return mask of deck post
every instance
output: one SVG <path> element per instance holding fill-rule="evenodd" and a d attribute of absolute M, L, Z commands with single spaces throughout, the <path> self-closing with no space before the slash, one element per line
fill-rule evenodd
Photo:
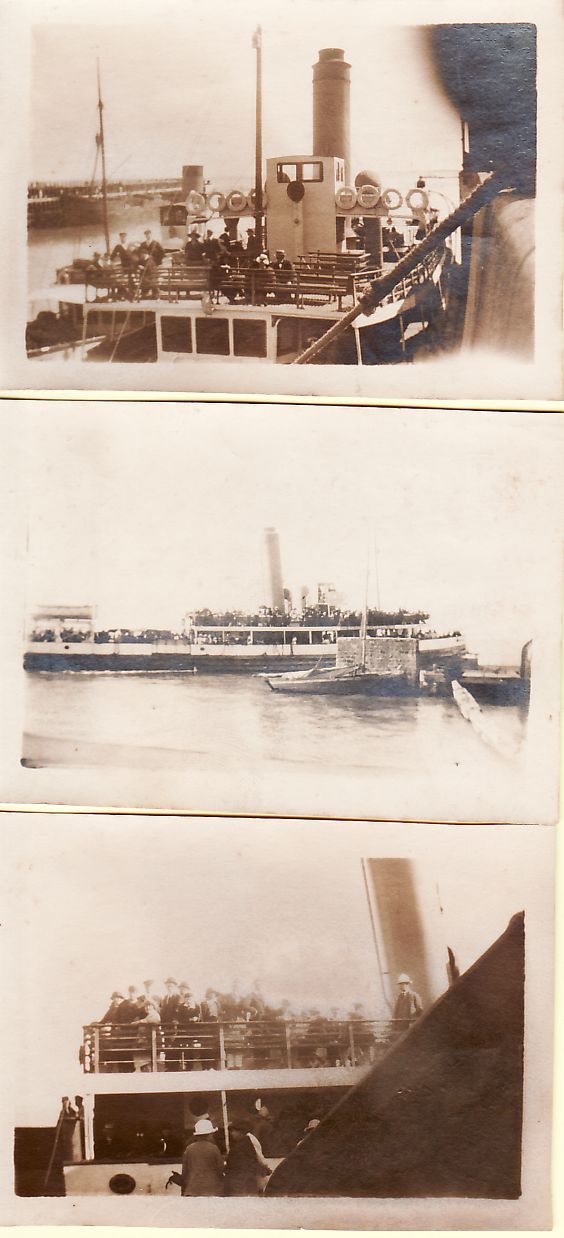
<path fill-rule="evenodd" d="M 287 1063 L 287 1067 L 290 1068 L 292 1067 L 292 1056 L 291 1033 L 291 1027 L 289 1023 L 285 1023 L 285 1028 L 286 1049 Z"/>
<path fill-rule="evenodd" d="M 224 1129 L 224 1135 L 226 1151 L 228 1154 L 230 1145 L 229 1142 L 229 1127 L 227 1107 L 226 1091 L 222 1089 L 221 1094 L 222 1114 Z"/>
<path fill-rule="evenodd" d="M 93 1046 L 93 1068 L 96 1073 L 100 1071 L 100 1032 L 98 1027 L 94 1027 Z"/>
<path fill-rule="evenodd" d="M 156 1073 L 158 1068 L 157 1053 L 157 1046 L 156 1039 L 157 1028 L 153 1025 L 151 1028 L 151 1071 Z"/>
<path fill-rule="evenodd" d="M 225 1045 L 225 1036 L 223 1024 L 219 1022 L 219 1039 L 220 1061 L 220 1069 L 227 1069 Z"/>
<path fill-rule="evenodd" d="M 354 1035 L 353 1026 L 352 1022 L 349 1022 L 349 1045 L 351 1060 L 351 1064 L 353 1067 L 356 1066 L 356 1059 L 354 1039 Z"/>

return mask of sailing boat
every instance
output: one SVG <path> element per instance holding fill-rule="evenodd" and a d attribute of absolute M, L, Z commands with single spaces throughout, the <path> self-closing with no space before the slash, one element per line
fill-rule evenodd
<path fill-rule="evenodd" d="M 406 674 L 393 674 L 370 670 L 367 663 L 368 579 L 367 573 L 365 597 L 360 630 L 361 652 L 359 662 L 352 666 L 337 666 L 325 668 L 318 665 L 310 670 L 281 673 L 264 677 L 270 688 L 276 692 L 305 695 L 338 695 L 403 694 L 414 690 Z"/>

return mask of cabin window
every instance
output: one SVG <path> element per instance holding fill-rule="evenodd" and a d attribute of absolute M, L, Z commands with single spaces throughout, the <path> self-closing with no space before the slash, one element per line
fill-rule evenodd
<path fill-rule="evenodd" d="M 197 352 L 201 354 L 229 356 L 230 352 L 229 339 L 229 323 L 227 319 L 206 318 L 196 318 L 196 334 Z"/>
<path fill-rule="evenodd" d="M 192 352 L 192 342 L 191 321 L 188 317 L 162 316 L 161 321 L 163 351 L 167 352 L 188 353 Z"/>
<path fill-rule="evenodd" d="M 301 164 L 301 173 L 300 178 L 302 181 L 313 182 L 321 182 L 323 179 L 323 164 L 318 161 Z"/>
<path fill-rule="evenodd" d="M 320 160 L 301 163 L 281 163 L 277 164 L 277 179 L 278 183 L 287 183 L 295 181 L 304 182 L 319 182 L 323 181 L 323 164 Z"/>
<path fill-rule="evenodd" d="M 233 319 L 234 355 L 240 357 L 255 358 L 265 358 L 267 354 L 267 339 L 266 322 L 257 320 L 245 320 Z"/>

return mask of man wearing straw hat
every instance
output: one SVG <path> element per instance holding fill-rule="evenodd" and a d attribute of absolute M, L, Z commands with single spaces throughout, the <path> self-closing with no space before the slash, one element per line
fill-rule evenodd
<path fill-rule="evenodd" d="M 214 1138 L 217 1129 L 209 1118 L 201 1118 L 195 1123 L 193 1140 L 188 1144 L 183 1156 L 181 1182 L 181 1194 L 186 1197 L 224 1195 L 224 1162 Z"/>

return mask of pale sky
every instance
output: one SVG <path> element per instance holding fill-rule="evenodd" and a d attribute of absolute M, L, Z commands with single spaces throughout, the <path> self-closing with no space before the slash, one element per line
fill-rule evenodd
<path fill-rule="evenodd" d="M 252 609 L 270 601 L 265 568 L 264 527 L 273 525 L 279 532 L 284 581 L 298 601 L 301 584 L 308 584 L 313 598 L 318 581 L 333 581 L 348 606 L 361 607 L 369 562 L 369 604 L 428 610 L 436 628 L 462 630 L 471 648 L 516 661 L 527 638 L 559 629 L 560 534 L 554 529 L 559 443 L 557 423 L 521 415 L 284 407 L 132 405 L 79 404 L 29 408 L 25 474 L 28 487 L 26 612 L 44 604 L 96 604 L 99 626 L 166 626 L 180 631 L 183 615 L 198 608 Z"/>
<path fill-rule="evenodd" d="M 236 978 L 243 991 L 258 981 L 266 998 L 288 998 L 300 1006 L 347 1006 L 362 1000 L 369 1015 L 383 1015 L 376 962 L 361 871 L 362 856 L 401 855 L 413 859 L 418 886 L 438 885 L 445 935 L 463 971 L 503 932 L 512 914 L 524 909 L 536 914 L 530 925 L 532 939 L 542 925 L 550 934 L 551 831 L 512 827 L 448 827 L 323 823 L 194 821 L 165 818 L 51 817 L 48 822 L 30 816 L 6 821 L 4 927 L 9 947 L 5 989 L 16 1001 L 4 1028 L 14 1039 L 12 1062 L 16 1104 L 15 1123 L 53 1123 L 60 1094 L 81 1089 L 76 1057 L 83 1024 L 102 1015 L 112 990 L 153 977 L 157 992 L 168 974 L 189 981 L 198 997 L 209 984 L 228 989 Z"/>
<path fill-rule="evenodd" d="M 271 0 L 245 0 L 235 5 L 216 0 L 204 6 L 190 0 L 180 6 L 166 2 L 151 10 L 152 21 L 144 6 L 121 0 L 117 21 L 109 4 L 58 5 L 50 22 L 38 20 L 33 30 L 31 69 L 31 140 L 30 179 L 91 179 L 97 116 L 96 58 L 101 67 L 109 177 L 178 176 L 183 163 L 201 163 L 213 186 L 224 189 L 238 185 L 248 190 L 254 182 L 254 95 L 255 55 L 250 42 L 259 21 L 263 29 L 263 140 L 265 157 L 312 152 L 312 66 L 321 47 L 341 46 L 352 66 L 351 121 L 353 168 L 375 170 L 389 186 L 395 178 L 405 185 L 421 172 L 453 175 L 461 165 L 460 120 L 435 79 L 421 28 L 384 26 L 372 0 L 311 0 L 290 3 Z"/>

